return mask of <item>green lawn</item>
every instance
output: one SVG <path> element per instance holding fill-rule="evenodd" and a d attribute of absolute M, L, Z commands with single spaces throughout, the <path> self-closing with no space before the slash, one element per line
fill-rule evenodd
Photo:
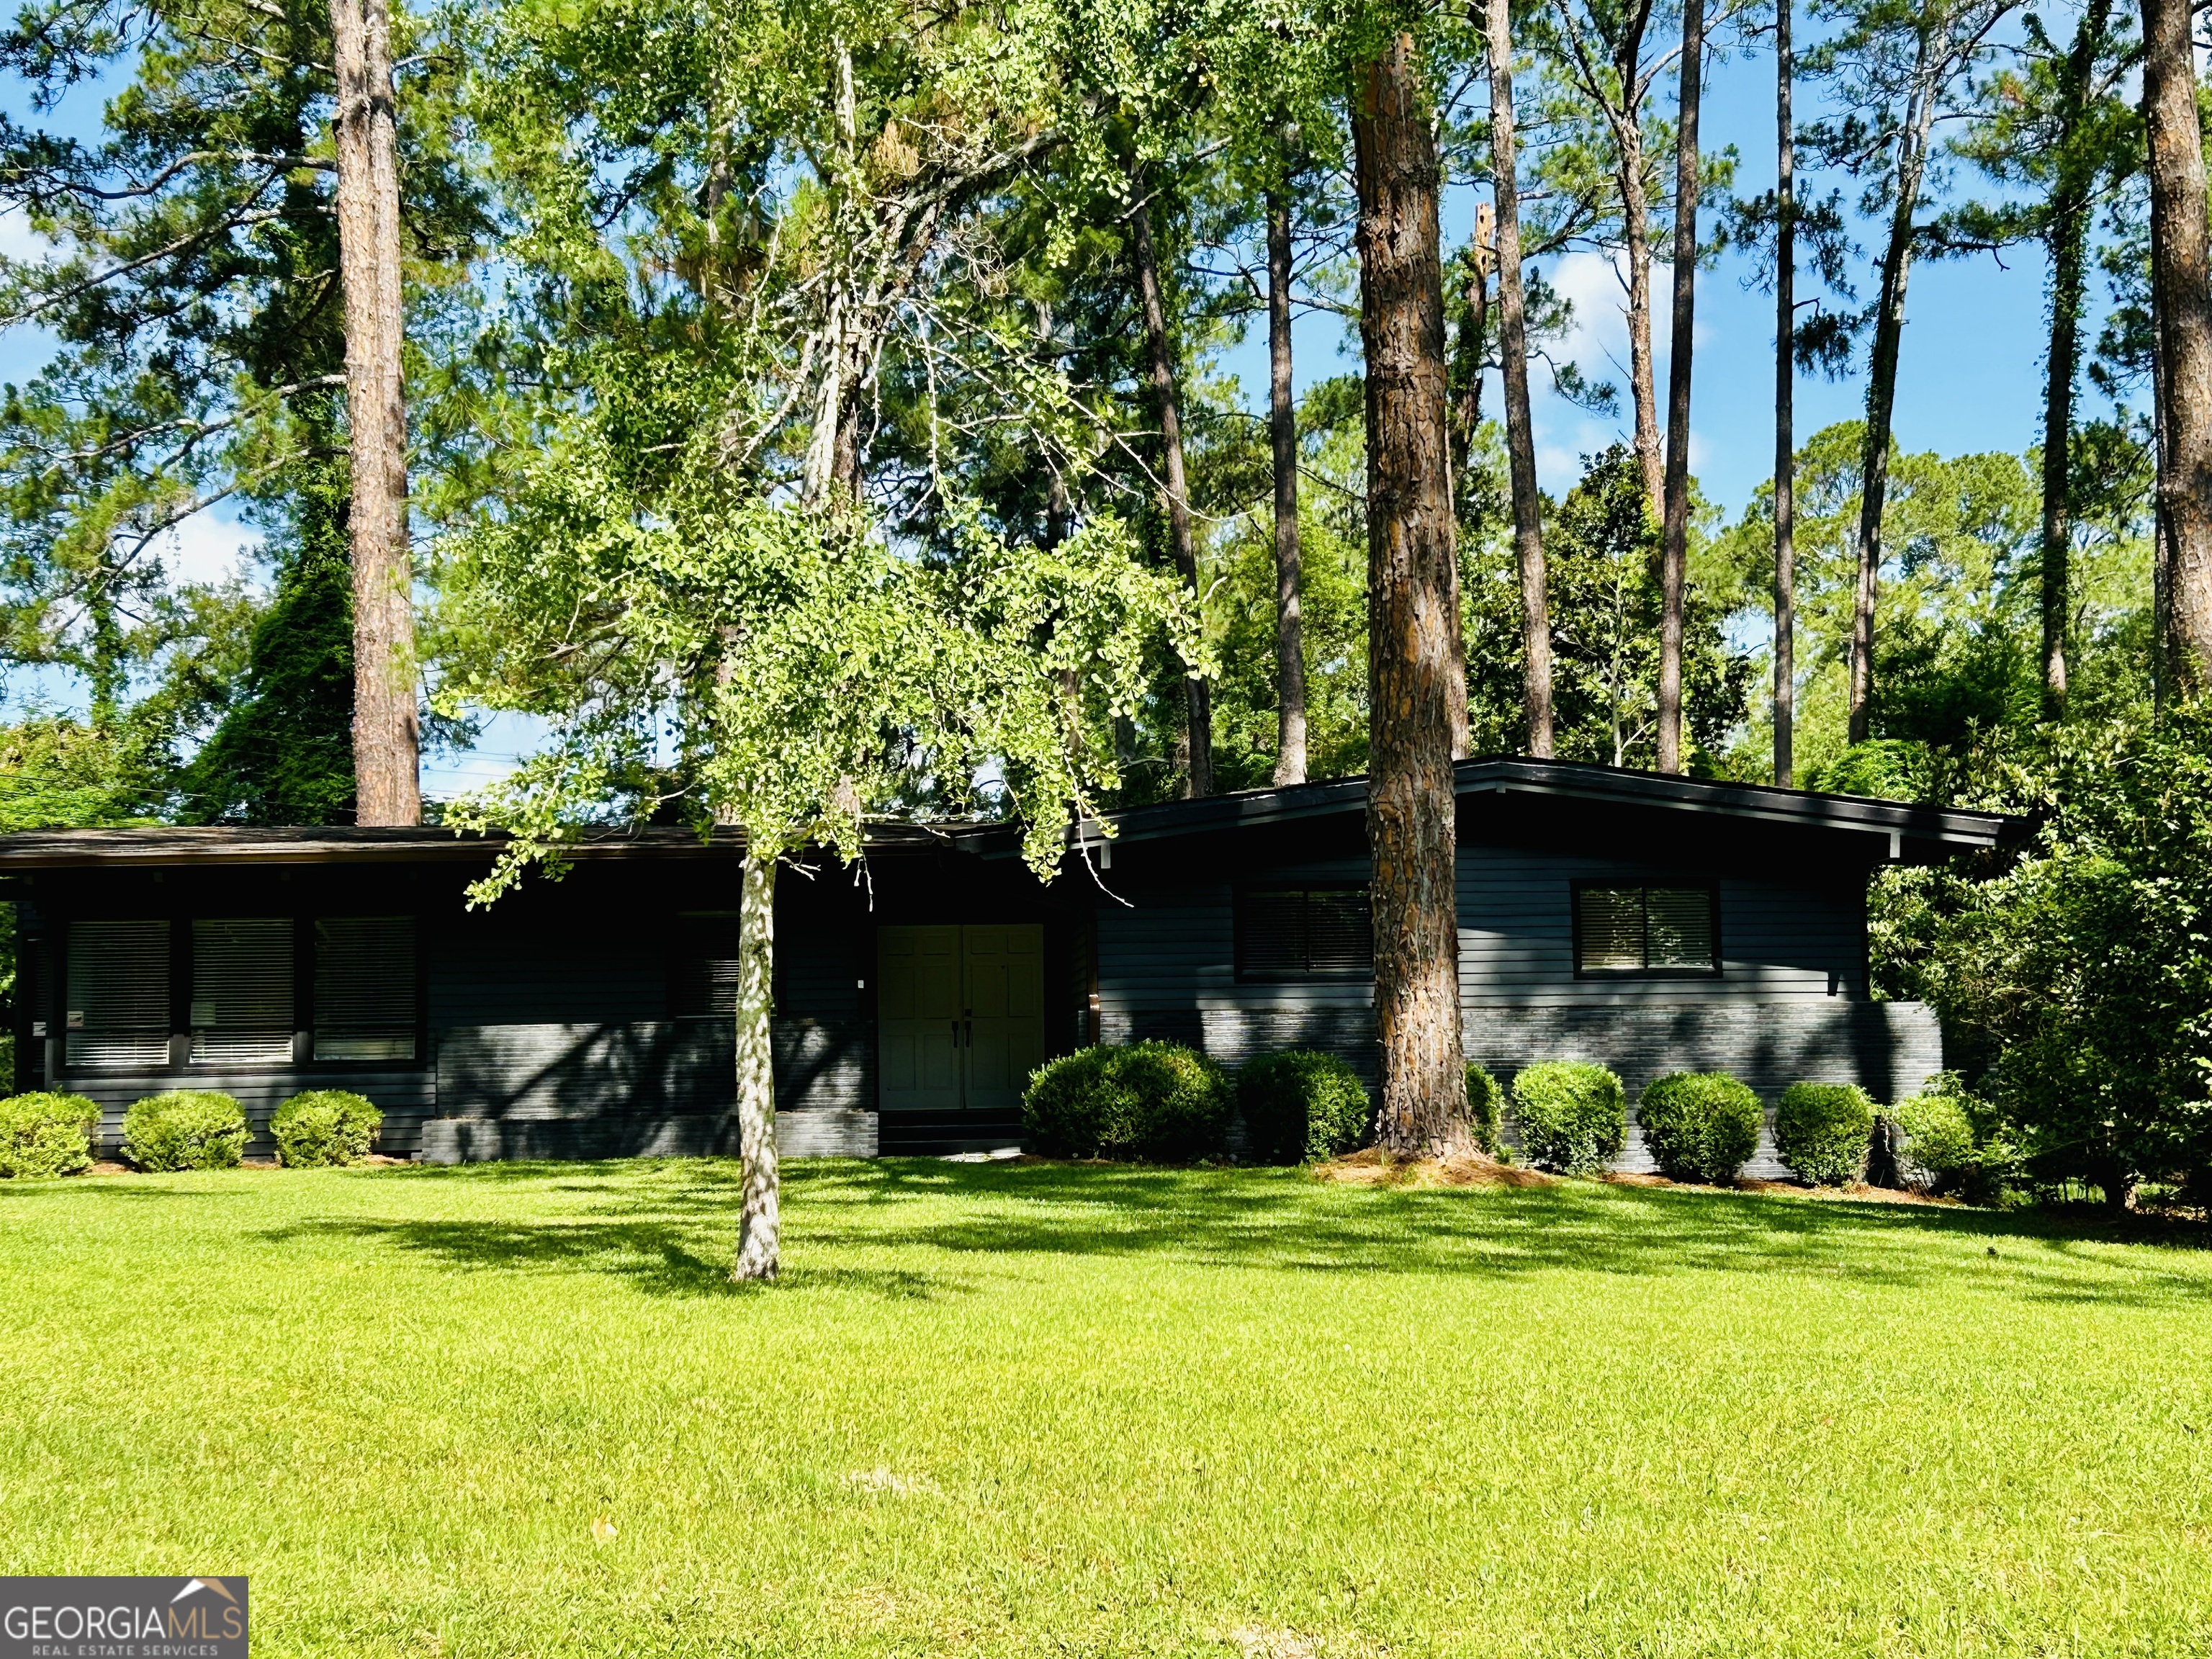
<path fill-rule="evenodd" d="M 1962 1212 L 1580 1185 L 1525 1192 L 1322 1187 L 1299 1174 L 957 1165 L 918 1161 L 792 1167 L 784 1283 L 738 1292 L 722 1280 L 737 1171 L 720 1163 L 217 1174 L 0 1186 L 0 1571 L 252 1574 L 257 1654 L 2193 1654 L 2212 1650 L 2212 1252 L 2103 1242 L 2057 1226 Z"/>

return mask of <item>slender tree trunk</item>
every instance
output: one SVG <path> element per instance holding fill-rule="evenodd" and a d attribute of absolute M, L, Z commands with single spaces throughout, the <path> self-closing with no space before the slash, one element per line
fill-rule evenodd
<path fill-rule="evenodd" d="M 1623 199 L 1625 240 L 1628 269 L 1626 317 L 1629 333 L 1635 450 L 1647 497 L 1647 510 L 1656 515 L 1664 495 L 1664 462 L 1657 416 L 1655 364 L 1651 335 L 1651 296 L 1649 209 L 1644 192 L 1640 130 L 1634 110 L 1629 111 L 1618 179 Z"/>
<path fill-rule="evenodd" d="M 1656 743 L 1657 770 L 1681 771 L 1683 611 L 1686 581 L 1695 282 L 1698 246 L 1697 219 L 1699 185 L 1698 137 L 1703 46 L 1703 0 L 1685 0 L 1678 100 L 1676 204 L 1674 246 L 1668 449 L 1664 482 L 1664 521 L 1662 565 L 1662 617 Z"/>
<path fill-rule="evenodd" d="M 1486 0 L 1486 34 L 1489 58 L 1499 345 L 1516 556 L 1522 611 L 1524 712 L 1528 753 L 1548 758 L 1553 752 L 1552 664 L 1541 513 L 1534 464 L 1519 225 L 1509 0 Z"/>
<path fill-rule="evenodd" d="M 1409 35 L 1398 35 L 1378 60 L 1359 65 L 1354 120 L 1368 448 L 1370 740 L 1368 829 L 1372 854 L 1376 1007 L 1382 1064 L 1378 1140 L 1400 1156 L 1449 1155 L 1469 1147 L 1458 990 L 1451 678 L 1458 665 L 1455 527 L 1450 493 L 1438 200 L 1442 173 Z"/>
<path fill-rule="evenodd" d="M 1869 735 L 1873 654 L 1887 481 L 1897 368 L 1929 128 L 1932 117 L 1932 93 L 1925 82 L 1927 46 L 1924 41 L 1907 118 L 1899 139 L 1894 204 L 1882 264 L 1865 408 L 1865 430 L 1862 454 L 1862 503 L 1857 534 L 1857 562 L 1850 666 L 1848 736 L 1850 743 L 1864 742 Z"/>
<path fill-rule="evenodd" d="M 2172 538 L 2163 490 L 2154 489 L 2152 677 L 2154 718 L 2162 719 L 2172 692 Z M 2165 376 L 2161 352 L 2154 345 L 2151 358 L 2155 471 L 2161 483 L 2172 464 L 2167 441 L 2171 426 L 2165 393 Z M 2161 337 L 2162 310 L 2154 280 L 2150 295 L 2154 338 Z"/>
<path fill-rule="evenodd" d="M 1301 550 L 1297 512 L 1297 435 L 1292 380 L 1291 301 L 1292 251 L 1287 192 L 1279 188 L 1269 192 L 1267 201 L 1270 371 L 1270 428 L 1273 454 L 1279 725 L 1278 755 L 1273 781 L 1279 787 L 1304 783 L 1307 775 L 1307 716 L 1301 616 Z"/>
<path fill-rule="evenodd" d="M 2163 368 L 2166 462 L 2158 485 L 2170 543 L 2168 653 L 2175 690 L 2187 696 L 2212 688 L 2212 258 L 2208 258 L 2206 173 L 2197 110 L 2189 0 L 2142 0 L 2145 116 L 2149 152 L 2154 283 L 2159 303 L 2159 353 Z"/>
<path fill-rule="evenodd" d="M 1187 489 L 1177 391 L 1149 204 L 1141 201 L 1132 216 L 1134 262 L 1146 333 L 1152 380 L 1161 426 L 1163 475 L 1172 550 L 1178 571 L 1194 600 L 1199 592 L 1194 541 Z M 1184 797 L 1209 797 L 1213 792 L 1211 747 L 1210 688 L 1201 676 L 1189 675 L 1185 678 Z"/>
<path fill-rule="evenodd" d="M 1776 435 L 1774 483 L 1774 593 L 1773 778 L 1779 787 L 1794 786 L 1794 299 L 1795 234 L 1792 14 L 1795 0 L 1777 0 L 1777 94 L 1778 152 Z"/>
<path fill-rule="evenodd" d="M 405 418 L 401 367 L 404 322 L 395 106 L 388 0 L 332 0 L 336 113 L 337 211 L 346 329 L 347 402 L 351 464 L 350 536 L 355 598 L 355 749 L 356 822 L 367 825 L 411 825 L 420 822 L 416 680 L 405 472 Z"/>
<path fill-rule="evenodd" d="M 738 933 L 738 969 L 734 1021 L 736 1087 L 741 1145 L 742 1180 L 741 1208 L 733 1279 L 739 1281 L 775 1279 L 780 1268 L 780 1183 L 776 1142 L 771 1018 L 776 859 L 772 850 L 756 847 L 749 838 L 743 865 Z"/>
<path fill-rule="evenodd" d="M 2042 466 L 2040 611 L 2044 714 L 2048 720 L 2063 719 L 2067 694 L 2066 642 L 2070 602 L 2070 444 L 2090 198 L 2095 165 L 2080 154 L 2092 78 L 2106 33 L 2110 0 L 2093 0 L 2081 20 L 2066 64 L 2057 139 L 2057 174 L 2051 203 L 2046 241 L 2051 262 L 2051 309 L 2047 359 Z"/>

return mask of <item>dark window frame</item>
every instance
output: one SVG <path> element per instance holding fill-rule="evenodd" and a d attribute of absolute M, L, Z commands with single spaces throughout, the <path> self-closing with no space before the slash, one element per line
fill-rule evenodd
<path fill-rule="evenodd" d="M 52 917 L 46 925 L 48 969 L 53 982 L 46 989 L 54 1079 L 141 1079 L 161 1077 L 308 1074 L 325 1077 L 423 1072 L 430 1067 L 427 956 L 422 915 L 410 907 L 380 913 L 413 921 L 414 1056 L 407 1059 L 350 1060 L 313 1058 L 314 924 L 325 916 L 351 918 L 363 914 L 356 907 L 319 906 L 307 911 L 224 907 L 216 910 L 166 908 L 112 914 L 103 910 Z M 66 991 L 68 963 L 77 922 L 107 920 L 167 921 L 170 929 L 169 1051 L 162 1064 L 125 1068 L 71 1066 L 66 1059 Z M 198 920 L 285 920 L 292 923 L 294 960 L 294 1041 L 290 1060 L 227 1063 L 189 1060 L 192 985 L 191 924 Z M 19 1016 L 19 1023 L 27 1030 L 30 1021 Z"/>
<path fill-rule="evenodd" d="M 1232 925 L 1234 979 L 1240 983 L 1285 985 L 1295 984 L 1370 984 L 1374 977 L 1371 923 L 1371 884 L 1348 880 L 1240 882 L 1232 891 Z M 1247 963 L 1247 903 L 1253 896 L 1294 894 L 1303 895 L 1356 893 L 1367 905 L 1370 924 L 1367 962 L 1362 967 L 1279 972 L 1252 968 Z"/>
<path fill-rule="evenodd" d="M 1717 882 L 1662 878 L 1586 878 L 1571 880 L 1570 899 L 1573 971 L 1575 979 L 1606 981 L 1626 980 L 1705 980 L 1723 977 L 1724 960 L 1719 887 Z M 1583 962 L 1583 894 L 1589 890 L 1614 891 L 1634 890 L 1644 892 L 1644 965 L 1635 968 L 1588 968 Z M 1709 905 L 1711 961 L 1709 966 L 1649 966 L 1649 893 L 1655 889 L 1673 891 L 1703 891 Z"/>

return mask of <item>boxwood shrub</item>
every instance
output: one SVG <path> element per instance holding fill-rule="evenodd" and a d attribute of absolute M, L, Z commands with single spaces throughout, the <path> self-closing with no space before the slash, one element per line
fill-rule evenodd
<path fill-rule="evenodd" d="M 1674 1073 L 1652 1081 L 1639 1097 L 1638 1121 L 1647 1145 L 1663 1174 L 1674 1180 L 1727 1186 L 1756 1150 L 1764 1121 L 1764 1108 L 1754 1091 L 1726 1073 Z"/>
<path fill-rule="evenodd" d="M 1125 1046 L 1097 1046 L 1049 1061 L 1032 1074 L 1023 1101 L 1026 1128 L 1044 1150 L 1078 1157 L 1170 1159 L 1197 1157 L 1221 1149 L 1235 1102 L 1226 1074 L 1209 1059 L 1182 1045 L 1155 1041 Z"/>
<path fill-rule="evenodd" d="M 1800 1178 L 1813 1185 L 1841 1186 L 1860 1177 L 1868 1157 L 1875 1111 L 1870 1097 L 1856 1085 L 1798 1083 L 1785 1091 L 1777 1112 L 1776 1137 L 1779 1156 Z"/>
<path fill-rule="evenodd" d="M 1486 1070 L 1474 1063 L 1466 1066 L 1466 1096 L 1472 1134 L 1480 1151 L 1493 1158 L 1504 1156 L 1500 1133 L 1503 1089 L 1495 1078 Z"/>
<path fill-rule="evenodd" d="M 289 1168 L 352 1164 L 366 1157 L 381 1122 L 381 1111 L 362 1096 L 344 1090 L 306 1091 L 286 1100 L 272 1116 L 270 1127 L 282 1163 Z"/>
<path fill-rule="evenodd" d="M 143 1170 L 151 1171 L 234 1167 L 240 1163 L 249 1132 L 245 1113 L 235 1097 L 213 1091 L 170 1091 L 142 1098 L 129 1109 L 125 1120 L 124 1151 Z"/>
<path fill-rule="evenodd" d="M 91 1166 L 91 1138 L 100 1117 L 98 1104 L 83 1096 L 65 1093 L 33 1092 L 0 1100 L 0 1177 L 18 1178 L 54 1177 L 77 1173 Z"/>
<path fill-rule="evenodd" d="M 1511 1087 L 1523 1151 L 1537 1166 L 1570 1175 L 1589 1175 L 1601 1171 L 1620 1156 L 1626 1140 L 1626 1096 L 1620 1079 L 1606 1066 L 1591 1062 L 1553 1061 L 1528 1066 L 1516 1074 Z"/>
<path fill-rule="evenodd" d="M 1250 1138 L 1250 1154 L 1255 1162 L 1278 1164 L 1322 1160 L 1360 1146 L 1371 1127 L 1372 1106 L 1365 1087 L 1351 1066 L 1337 1056 L 1316 1051 L 1295 1050 L 1255 1058 L 1238 1070 L 1236 1095 Z"/>
<path fill-rule="evenodd" d="M 1974 1129 L 1963 1100 L 1955 1094 L 1931 1091 L 1897 1103 L 1891 1114 L 1899 1133 L 1899 1153 L 1905 1178 L 1916 1184 L 1940 1190 L 1951 1190 L 1971 1184 L 1981 1168 Z"/>

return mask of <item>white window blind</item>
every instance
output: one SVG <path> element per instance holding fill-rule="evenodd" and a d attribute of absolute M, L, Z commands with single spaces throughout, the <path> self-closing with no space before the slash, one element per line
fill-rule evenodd
<path fill-rule="evenodd" d="M 1716 895 L 1711 888 L 1612 887 L 1588 886 L 1576 890 L 1577 971 L 1583 974 L 1698 974 L 1716 971 Z"/>
<path fill-rule="evenodd" d="M 316 923 L 314 1053 L 318 1060 L 411 1060 L 416 1056 L 416 959 L 414 919 L 410 917 L 324 918 Z"/>
<path fill-rule="evenodd" d="M 170 992 L 169 924 L 163 921 L 80 921 L 70 924 L 68 939 L 64 1064 L 86 1070 L 155 1069 L 167 1066 L 168 1056 Z"/>
<path fill-rule="evenodd" d="M 192 974 L 190 1004 L 191 1060 L 205 1065 L 283 1065 L 292 1060 L 294 1024 L 293 923 L 288 917 L 234 920 L 195 920 L 192 923 Z"/>

